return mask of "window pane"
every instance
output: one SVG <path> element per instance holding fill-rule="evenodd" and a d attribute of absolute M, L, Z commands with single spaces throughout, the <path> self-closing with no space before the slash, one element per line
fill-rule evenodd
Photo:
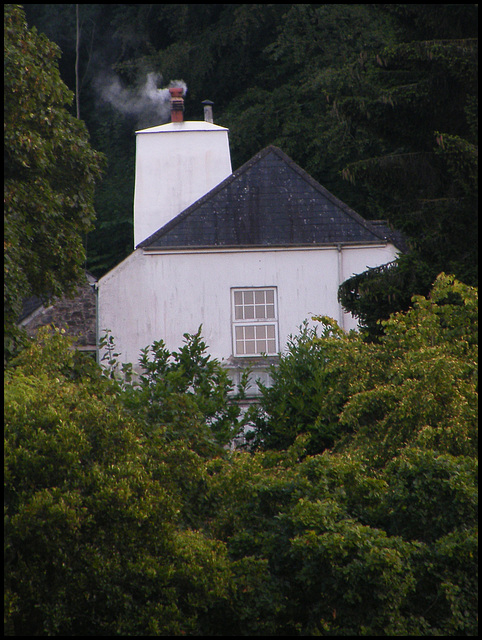
<path fill-rule="evenodd" d="M 247 304 L 253 304 L 254 300 L 253 293 L 252 291 L 245 291 L 244 294 L 244 303 Z"/>
<path fill-rule="evenodd" d="M 242 319 L 243 319 L 243 307 L 241 306 L 235 306 L 235 319 L 239 320 Z"/>
<path fill-rule="evenodd" d="M 267 343 L 267 352 L 270 353 L 275 353 L 276 351 L 276 345 L 275 340 L 268 340 Z"/>
<path fill-rule="evenodd" d="M 242 341 L 236 341 L 236 354 L 240 355 L 244 355 L 244 342 Z"/>
<path fill-rule="evenodd" d="M 274 309 L 274 305 L 269 304 L 266 308 L 266 318 L 275 318 Z"/>
<path fill-rule="evenodd" d="M 257 326 L 256 329 L 256 338 L 258 339 L 262 339 L 266 338 L 266 326 L 264 325 L 262 326 Z"/>
<path fill-rule="evenodd" d="M 263 304 L 264 306 L 265 300 L 265 291 L 256 291 L 255 294 L 255 303 L 258 304 Z"/>
<path fill-rule="evenodd" d="M 245 310 L 244 317 L 246 319 L 254 319 L 254 306 L 245 306 L 244 312 Z"/>
<path fill-rule="evenodd" d="M 243 303 L 243 296 L 242 292 L 238 291 L 234 292 L 234 301 L 235 305 L 240 305 L 240 307 Z"/>
<path fill-rule="evenodd" d="M 256 341 L 256 353 L 260 354 L 262 353 L 266 353 L 266 341 L 264 340 L 260 341 Z"/>
<path fill-rule="evenodd" d="M 275 339 L 275 329 L 274 325 L 268 325 L 267 328 L 267 335 L 268 339 Z"/>
<path fill-rule="evenodd" d="M 256 317 L 258 319 L 264 319 L 266 318 L 266 314 L 264 305 L 262 306 L 259 305 L 255 307 Z"/>
<path fill-rule="evenodd" d="M 266 293 L 266 303 L 270 304 L 274 304 L 274 291 L 272 290 L 268 290 L 264 293 Z"/>
<path fill-rule="evenodd" d="M 252 354 L 256 353 L 255 348 L 255 342 L 254 340 L 252 341 L 246 341 L 245 346 L 245 353 L 248 354 Z"/>
<path fill-rule="evenodd" d="M 255 337 L 255 327 L 251 326 L 247 326 L 249 327 L 245 327 L 245 338 L 248 339 L 254 339 Z"/>

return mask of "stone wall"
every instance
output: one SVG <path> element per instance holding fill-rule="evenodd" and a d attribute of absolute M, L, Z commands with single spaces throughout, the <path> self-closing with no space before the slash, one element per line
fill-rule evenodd
<path fill-rule="evenodd" d="M 96 351 L 96 305 L 95 292 L 93 286 L 95 280 L 92 276 L 88 275 L 84 286 L 79 287 L 77 295 L 73 299 L 66 297 L 56 300 L 48 307 L 40 305 L 19 323 L 26 329 L 28 336 L 34 336 L 41 326 L 53 325 L 60 329 L 64 329 L 67 335 L 75 338 L 75 343 L 78 349 L 88 351 Z"/>

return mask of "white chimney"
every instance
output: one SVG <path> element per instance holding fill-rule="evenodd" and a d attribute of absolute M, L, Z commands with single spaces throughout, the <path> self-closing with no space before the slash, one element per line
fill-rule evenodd
<path fill-rule="evenodd" d="M 232 173 L 228 136 L 228 129 L 206 121 L 183 121 L 182 92 L 174 95 L 171 89 L 171 123 L 142 130 L 136 132 L 136 166 L 134 204 L 134 248 L 177 215 L 204 195 Z"/>

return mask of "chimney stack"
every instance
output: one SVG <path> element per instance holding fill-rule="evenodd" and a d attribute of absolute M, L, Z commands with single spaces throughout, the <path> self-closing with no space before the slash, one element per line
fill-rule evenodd
<path fill-rule="evenodd" d="M 207 121 L 192 121 L 183 119 L 183 101 L 184 89 L 178 86 L 170 88 L 172 122 L 136 131 L 136 168 L 134 198 L 134 247 L 136 247 L 228 177 L 232 172 L 228 134 L 228 129 Z M 211 107 L 212 103 L 208 101 L 207 107 Z"/>
<path fill-rule="evenodd" d="M 173 87 L 169 89 L 171 97 L 171 122 L 183 122 L 184 101 L 182 97 L 183 91 L 182 87 Z"/>
<path fill-rule="evenodd" d="M 211 100 L 206 100 L 201 103 L 204 105 L 204 119 L 206 122 L 213 123 L 213 112 L 212 105 L 214 104 Z"/>

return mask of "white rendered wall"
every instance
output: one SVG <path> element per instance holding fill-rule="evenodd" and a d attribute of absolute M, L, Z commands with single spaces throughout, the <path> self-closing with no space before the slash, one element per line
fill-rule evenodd
<path fill-rule="evenodd" d="M 207 122 L 193 122 L 188 121 L 158 126 L 136 132 L 136 169 L 134 203 L 134 248 L 226 178 L 232 173 L 227 129 Z"/>
<path fill-rule="evenodd" d="M 237 250 L 192 252 L 144 253 L 140 248 L 98 282 L 99 330 L 101 335 L 106 328 L 111 330 L 122 362 L 137 363 L 141 348 L 150 345 L 153 341 L 163 339 L 170 350 L 178 349 L 183 344 L 183 333 L 195 333 L 200 325 L 211 356 L 226 361 L 233 355 L 231 325 L 231 288 L 276 286 L 278 295 L 280 350 L 284 349 L 289 334 L 296 334 L 301 323 L 313 315 L 327 315 L 333 317 L 347 330 L 356 327 L 356 321 L 349 315 L 343 313 L 337 301 L 338 285 L 352 275 L 393 260 L 397 252 L 391 244 L 385 246 L 303 249 Z"/>

